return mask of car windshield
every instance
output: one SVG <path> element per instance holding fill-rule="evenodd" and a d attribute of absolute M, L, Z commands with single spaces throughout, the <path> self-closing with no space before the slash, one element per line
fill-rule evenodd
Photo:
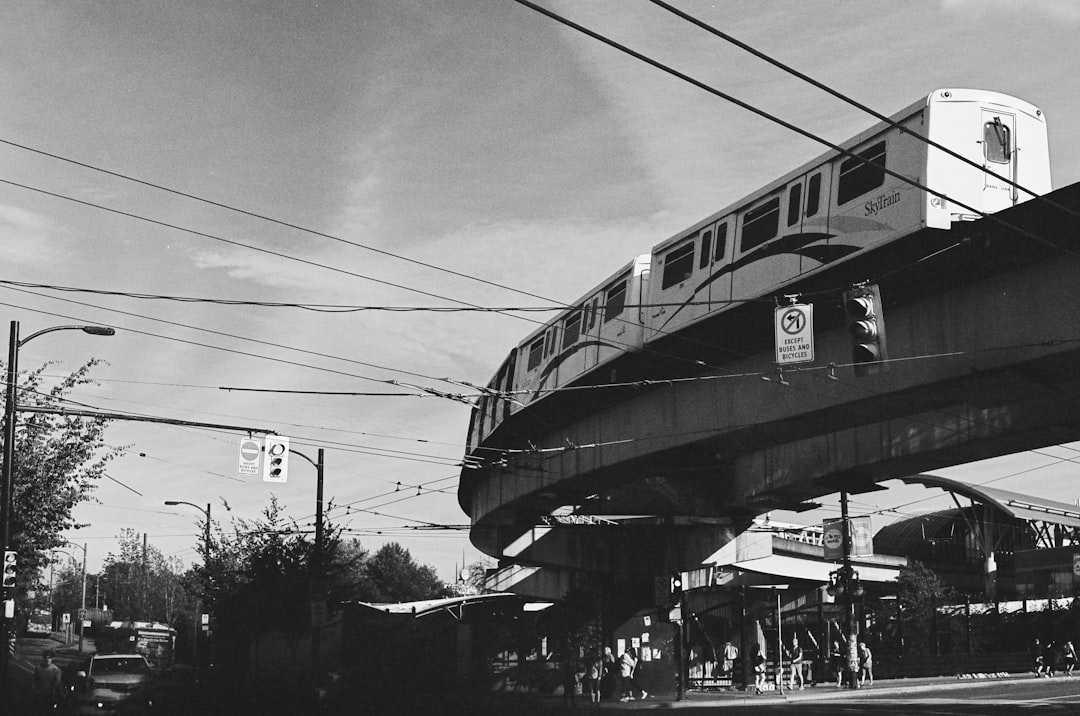
<path fill-rule="evenodd" d="M 105 674 L 120 674 L 145 675 L 150 673 L 149 667 L 144 659 L 131 657 L 133 658 L 120 658 L 96 659 L 93 664 L 93 670 L 94 674 L 99 676 Z"/>

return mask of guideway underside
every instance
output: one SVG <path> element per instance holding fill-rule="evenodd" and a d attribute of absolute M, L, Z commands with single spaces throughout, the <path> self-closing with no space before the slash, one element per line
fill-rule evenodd
<path fill-rule="evenodd" d="M 1077 219 L 1032 202 L 996 215 L 1044 239 L 1038 242 L 989 219 L 955 225 L 950 232 L 937 232 L 932 241 L 946 250 L 924 262 L 906 261 L 903 266 L 853 265 L 820 280 L 837 287 L 871 278 L 880 286 L 889 340 L 888 371 L 857 378 L 851 366 L 851 341 L 837 295 L 812 294 L 817 321 L 815 362 L 776 372 L 771 310 L 732 312 L 694 335 L 695 342 L 746 335 L 744 356 L 684 377 L 695 379 L 647 384 L 606 404 L 591 396 L 595 411 L 578 406 L 562 424 L 549 412 L 541 422 L 522 415 L 513 431 L 533 444 L 567 446 L 558 452 L 513 453 L 463 474 L 459 499 L 473 521 L 472 540 L 481 550 L 496 556 L 557 507 L 572 504 L 580 514 L 632 517 L 636 531 L 581 529 L 572 541 L 518 557 L 534 564 L 601 569 L 635 542 L 646 556 L 622 567 L 646 572 L 667 561 L 687 563 L 706 555 L 722 532 L 729 535 L 753 516 L 774 508 L 799 509 L 806 501 L 841 490 L 864 491 L 880 481 L 975 460 L 1080 439 L 1080 379 L 1074 367 L 1080 352 L 1080 304 L 1075 287 L 1080 274 Z M 1080 184 L 1052 193 L 1053 200 L 1080 212 Z M 676 376 L 659 371 L 646 377 L 661 382 Z"/>

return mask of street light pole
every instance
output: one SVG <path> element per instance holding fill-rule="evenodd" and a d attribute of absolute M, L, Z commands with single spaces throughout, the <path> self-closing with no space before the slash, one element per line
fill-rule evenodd
<path fill-rule="evenodd" d="M 290 448 L 290 452 L 304 459 L 316 468 L 317 478 L 315 540 L 313 556 L 313 568 L 314 578 L 310 592 L 313 602 L 319 602 L 325 609 L 325 588 L 323 576 L 324 500 L 324 449 L 319 447 L 316 461 L 299 451 Z M 321 660 L 321 641 L 323 624 L 313 619 L 312 628 L 311 655 L 313 668 L 317 675 Z"/>
<path fill-rule="evenodd" d="M 209 570 L 210 558 L 211 554 L 210 550 L 211 538 L 211 503 L 207 503 L 205 510 L 200 506 L 190 502 L 182 501 L 168 500 L 163 503 L 168 506 L 187 505 L 195 508 L 203 512 L 205 516 L 204 551 L 204 569 Z"/>
<path fill-rule="evenodd" d="M 34 338 L 47 333 L 64 330 L 79 330 L 92 335 L 112 336 L 116 331 L 111 327 L 88 325 L 66 325 L 50 327 L 34 333 L 20 340 L 20 325 L 18 321 L 10 321 L 9 353 L 6 374 L 6 394 L 4 418 L 4 457 L 2 473 L 2 493 L 0 499 L 0 552 L 11 548 L 11 520 L 13 501 L 13 485 L 15 450 L 16 418 L 18 407 L 17 389 L 18 357 L 19 349 Z M 3 608 L 0 612 L 0 635 L 3 641 L 0 650 L 0 688 L 0 692 L 8 693 L 8 673 L 10 628 L 9 624 L 14 614 L 13 595 L 3 594 Z"/>
<path fill-rule="evenodd" d="M 187 501 L 166 500 L 164 504 L 168 506 L 186 505 L 202 511 L 205 517 L 204 548 L 204 570 L 206 574 L 206 579 L 203 596 L 204 604 L 209 605 L 209 590 L 211 547 L 211 503 L 207 503 L 205 510 L 198 505 Z M 201 608 L 198 608 L 194 621 L 193 660 L 198 665 L 198 639 L 201 626 Z M 209 634 L 207 639 L 209 643 Z"/>

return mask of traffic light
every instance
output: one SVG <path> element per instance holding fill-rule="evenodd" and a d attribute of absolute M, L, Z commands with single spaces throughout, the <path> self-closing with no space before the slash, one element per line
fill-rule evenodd
<path fill-rule="evenodd" d="M 15 551 L 5 551 L 3 563 L 3 580 L 2 584 L 3 588 L 14 588 L 16 584 L 17 554 Z"/>
<path fill-rule="evenodd" d="M 289 438 L 279 436 L 267 436 L 265 440 L 265 452 L 262 471 L 263 481 L 283 483 L 287 482 L 289 451 Z"/>
<path fill-rule="evenodd" d="M 670 594 L 677 599 L 681 597 L 683 590 L 682 573 L 676 572 L 670 576 Z"/>
<path fill-rule="evenodd" d="M 853 361 L 856 375 L 861 377 L 887 370 L 889 365 L 884 362 L 888 359 L 886 338 L 879 287 L 875 284 L 863 284 L 843 293 L 843 304 L 846 323 L 853 339 Z"/>

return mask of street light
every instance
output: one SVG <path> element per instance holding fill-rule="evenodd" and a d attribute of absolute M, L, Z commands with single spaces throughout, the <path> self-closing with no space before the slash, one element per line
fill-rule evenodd
<path fill-rule="evenodd" d="M 309 588 L 309 597 L 319 604 L 322 608 L 317 612 L 321 615 L 325 609 L 325 589 L 323 567 L 324 556 L 323 551 L 324 519 L 323 515 L 324 501 L 324 473 L 325 465 L 323 448 L 318 448 L 317 461 L 294 449 L 290 449 L 289 452 L 303 458 L 316 468 L 317 485 L 316 498 L 316 514 L 314 556 L 314 571 L 315 577 Z M 318 672 L 321 662 L 321 646 L 323 625 L 321 616 L 313 624 L 311 647 L 311 658 L 314 671 Z"/>
<path fill-rule="evenodd" d="M 2 475 L 2 493 L 0 497 L 0 551 L 9 550 L 11 543 L 10 525 L 12 512 L 15 445 L 15 426 L 18 400 L 17 387 L 18 354 L 21 347 L 35 338 L 47 333 L 64 330 L 78 330 L 93 335 L 111 336 L 115 334 L 115 329 L 106 326 L 84 325 L 66 325 L 50 327 L 31 334 L 24 339 L 19 339 L 19 321 L 11 321 L 6 383 L 6 400 L 4 418 L 4 457 Z M 4 594 L 4 607 L 0 612 L 0 633 L 4 642 L 0 651 L 0 689 L 7 694 L 9 651 L 8 647 L 9 633 L 9 621 L 14 615 L 13 596 Z"/>
<path fill-rule="evenodd" d="M 209 606 L 210 574 L 210 567 L 211 517 L 211 503 L 207 503 L 205 510 L 197 504 L 185 501 L 167 500 L 163 503 L 168 506 L 188 505 L 204 513 L 205 519 L 204 550 L 204 568 L 206 580 L 204 587 L 204 597 Z M 195 620 L 194 629 L 193 656 L 197 664 L 198 650 L 199 618 L 197 613 Z M 197 610 L 200 614 L 202 610 L 200 605 Z M 209 633 L 207 638 L 209 642 Z"/>
<path fill-rule="evenodd" d="M 201 507 L 193 503 L 184 501 L 167 500 L 163 503 L 167 506 L 187 505 L 199 510 L 204 513 L 205 517 L 204 559 L 204 569 L 209 570 L 210 556 L 211 530 L 211 504 L 207 503 L 205 510 Z"/>

